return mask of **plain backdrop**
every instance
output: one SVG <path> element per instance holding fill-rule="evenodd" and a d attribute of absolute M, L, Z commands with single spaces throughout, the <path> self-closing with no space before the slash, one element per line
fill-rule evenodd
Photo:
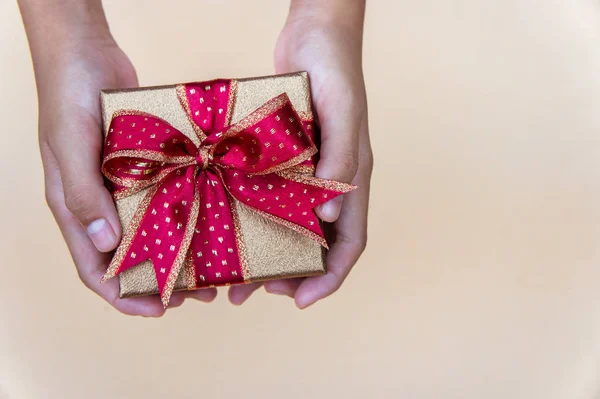
<path fill-rule="evenodd" d="M 85 288 L 78 278 L 64 242 L 44 201 L 42 169 L 37 147 L 35 86 L 26 41 L 15 1 L 0 1 L 0 318 L 0 399 L 42 398 L 461 398 L 600 399 L 600 7 L 596 0 L 531 0 L 369 1 L 366 25 L 364 63 L 370 103 L 370 124 L 376 162 L 373 180 L 368 249 L 338 294 L 303 312 L 295 309 L 290 299 L 259 291 L 242 308 L 229 305 L 224 290 L 213 305 L 189 302 L 158 320 L 122 316 Z M 143 85 L 271 74 L 273 46 L 288 10 L 286 0 L 195 1 L 107 0 L 104 4 L 115 36 L 134 62 Z"/>

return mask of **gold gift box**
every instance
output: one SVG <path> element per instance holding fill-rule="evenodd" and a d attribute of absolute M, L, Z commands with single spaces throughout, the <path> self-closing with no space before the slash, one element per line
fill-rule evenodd
<path fill-rule="evenodd" d="M 235 201 L 241 229 L 247 252 L 249 282 L 324 274 L 326 270 L 324 259 L 324 249 L 315 241 L 265 218 Z M 103 120 L 103 130 L 106 137 L 112 115 L 117 111 L 123 109 L 133 109 L 152 114 L 162 118 L 188 137 L 193 137 L 195 133 L 189 120 L 177 97 L 176 85 L 117 90 L 102 90 L 101 101 Z M 285 92 L 295 109 L 302 117 L 312 119 L 311 98 L 308 76 L 305 71 L 291 74 L 241 79 L 237 79 L 237 94 L 233 104 L 231 124 L 236 123 L 269 100 Z M 152 263 L 148 260 L 141 263 L 119 275 L 121 298 L 159 293 Z M 132 196 L 115 201 L 123 231 L 130 222 L 140 202 L 148 190 L 144 190 Z M 175 291 L 188 289 L 185 279 L 185 273 L 180 273 L 175 286 Z"/>

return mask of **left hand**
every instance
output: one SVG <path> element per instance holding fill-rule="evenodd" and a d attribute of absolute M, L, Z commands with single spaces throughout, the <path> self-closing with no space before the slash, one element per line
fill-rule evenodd
<path fill-rule="evenodd" d="M 48 2 L 36 0 L 19 0 L 20 6 L 31 49 L 38 91 L 39 111 L 39 143 L 45 178 L 45 190 L 47 201 L 66 242 L 81 280 L 87 287 L 123 313 L 144 316 L 161 316 L 166 312 L 158 296 L 134 298 L 120 298 L 118 279 L 100 284 L 111 257 L 110 253 L 118 244 L 121 228 L 113 200 L 105 185 L 100 169 L 103 143 L 99 93 L 101 89 L 135 87 L 138 83 L 134 67 L 124 52 L 120 49 L 109 31 L 100 0 L 65 0 L 58 2 Z M 174 293 L 169 307 L 180 306 L 187 297 L 206 302 L 212 301 L 218 293 L 213 289 Z"/>
<path fill-rule="evenodd" d="M 263 284 L 267 292 L 293 297 L 298 308 L 304 308 L 332 294 L 339 288 L 365 248 L 367 239 L 367 219 L 370 179 L 373 165 L 373 157 L 369 138 L 366 94 L 362 71 L 362 19 L 364 15 L 364 1 L 359 12 L 360 24 L 353 23 L 346 13 L 341 23 L 335 23 L 312 7 L 305 7 L 292 11 L 280 35 L 275 51 L 275 67 L 277 74 L 304 70 L 309 72 L 313 101 L 321 131 L 320 159 L 316 171 L 316 177 L 336 180 L 357 185 L 358 189 L 328 202 L 315 209 L 318 216 L 325 221 L 333 224 L 332 242 L 327 255 L 328 274 L 321 276 L 269 281 Z M 232 286 L 229 291 L 230 302 L 241 305 L 262 283 Z M 351 0 L 360 5 L 361 1 Z"/>

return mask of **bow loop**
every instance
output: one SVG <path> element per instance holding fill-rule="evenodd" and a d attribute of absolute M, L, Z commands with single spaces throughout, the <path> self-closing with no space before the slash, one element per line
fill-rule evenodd
<path fill-rule="evenodd" d="M 236 85 L 235 81 L 220 79 L 209 82 L 190 83 L 183 85 L 179 85 L 176 89 L 178 98 L 184 110 L 185 110 L 197 136 L 203 141 L 217 135 L 221 129 L 230 124 L 232 105 L 235 95 Z"/>
<path fill-rule="evenodd" d="M 134 111 L 121 111 L 113 116 L 104 147 L 103 173 L 113 183 L 115 190 L 114 196 L 118 198 L 132 194 L 158 182 L 172 171 L 182 166 L 193 164 L 198 150 L 191 140 L 165 121 L 152 115 Z"/>
<path fill-rule="evenodd" d="M 295 111 L 287 95 L 283 93 L 269 101 L 257 109 L 248 116 L 225 131 L 215 148 L 214 155 L 215 163 L 227 168 L 232 168 L 249 174 L 269 174 L 292 167 L 310 159 L 313 155 L 317 153 L 317 149 L 302 123 L 301 119 Z"/>

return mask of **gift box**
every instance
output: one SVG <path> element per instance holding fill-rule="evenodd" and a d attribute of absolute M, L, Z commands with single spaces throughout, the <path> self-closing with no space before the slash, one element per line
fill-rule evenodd
<path fill-rule="evenodd" d="M 119 277 L 121 297 L 159 294 L 166 307 L 172 291 L 325 274 L 324 251 L 327 245 L 314 210 L 316 206 L 353 189 L 351 185 L 314 177 L 318 137 L 311 108 L 311 97 L 307 72 L 284 75 L 242 79 L 218 79 L 204 82 L 120 90 L 102 90 L 101 101 L 105 137 L 102 170 L 113 195 L 123 230 L 122 238 L 104 278 Z"/>

